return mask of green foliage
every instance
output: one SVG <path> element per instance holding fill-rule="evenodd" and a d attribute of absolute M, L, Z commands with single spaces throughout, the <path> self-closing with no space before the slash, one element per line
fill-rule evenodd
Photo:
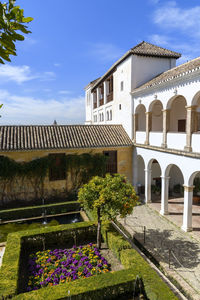
<path fill-rule="evenodd" d="M 170 289 L 163 281 L 156 272 L 156 271 L 152 269 L 148 263 L 142 258 L 136 250 L 132 249 L 121 250 L 120 257 L 121 262 L 126 268 L 130 268 L 133 270 L 133 274 L 135 274 L 135 276 L 139 275 L 141 276 L 143 280 L 146 293 L 148 298 L 152 300 L 173 300 L 178 299 L 172 292 Z"/>
<path fill-rule="evenodd" d="M 30 33 L 31 32 L 27 30 L 27 26 L 25 24 L 30 22 L 34 19 L 29 17 L 25 18 L 23 9 L 20 9 L 20 7 L 15 5 L 16 0 L 9 0 L 9 2 L 7 3 L 1 3 L 0 1 L 0 63 L 4 64 L 4 60 L 11 62 L 10 61 L 10 55 L 16 55 L 16 51 L 15 44 L 16 41 L 23 41 L 25 37 L 21 34 L 18 33 L 20 32 L 26 34 Z"/>
<path fill-rule="evenodd" d="M 42 299 L 53 300 L 63 299 L 70 300 L 93 300 L 100 299 L 98 300 L 113 299 L 119 299 L 122 294 L 133 292 L 133 289 L 135 277 L 133 274 L 132 269 L 128 270 L 121 270 L 116 272 L 112 272 L 100 275 L 87 278 L 81 279 L 76 280 L 67 284 L 60 284 L 56 286 L 43 288 L 39 290 L 26 293 L 13 297 L 13 299 L 19 300 L 23 300 L 27 299 L 34 300 Z"/>
<path fill-rule="evenodd" d="M 131 248 L 130 244 L 117 232 L 111 224 L 105 223 L 102 227 L 102 234 L 109 248 L 113 251 L 116 256 L 121 262 L 123 266 L 129 270 L 130 267 L 135 277 L 139 275 L 143 280 L 146 292 L 148 299 L 153 300 L 177 300 L 177 298 L 172 292 L 169 288 L 159 276 L 136 250 Z"/>
<path fill-rule="evenodd" d="M 125 217 L 127 214 L 131 214 L 134 206 L 137 204 L 137 197 L 134 189 L 131 184 L 126 182 L 125 176 L 118 174 L 113 175 L 106 174 L 105 178 L 96 176 L 91 179 L 89 183 L 84 185 L 79 191 L 78 196 L 78 200 L 83 206 L 87 210 L 96 210 L 99 208 L 104 219 L 113 219 L 117 216 Z"/>
<path fill-rule="evenodd" d="M 3 258 L 3 262 L 2 266 L 0 270 L 0 299 L 6 299 L 10 297 L 10 295 L 16 295 L 18 291 L 18 286 L 20 277 L 20 256 L 22 256 L 23 251 L 27 251 L 30 248 L 32 252 L 36 249 L 42 249 L 43 245 L 43 238 L 47 247 L 51 247 L 52 245 L 57 246 L 58 244 L 62 245 L 68 243 L 70 247 L 75 243 L 74 238 L 75 233 L 80 240 L 81 244 L 84 238 L 93 239 L 96 233 L 96 225 L 92 222 L 80 222 L 80 223 L 40 228 L 12 233 L 8 235 L 5 253 Z"/>
<path fill-rule="evenodd" d="M 7 237 L 9 233 L 13 233 L 15 232 L 28 230 L 28 231 L 33 229 L 42 228 L 44 227 L 44 225 L 40 223 L 34 223 L 30 224 L 24 223 L 26 224 L 14 223 L 8 223 L 4 225 L 1 225 L 0 228 L 0 242 L 2 242 L 6 241 Z M 59 222 L 54 219 L 47 224 L 45 224 L 46 227 L 55 226 L 59 225 Z"/>
<path fill-rule="evenodd" d="M 18 162 L 5 156 L 0 156 L 0 193 L 1 201 L 3 202 L 5 198 L 13 199 L 18 200 L 15 190 L 14 186 L 30 189 L 27 185 L 27 181 L 30 184 L 34 192 L 34 198 L 36 199 L 46 197 L 44 189 L 44 180 L 48 173 L 50 167 L 56 168 L 55 162 L 52 156 L 48 156 L 39 158 L 28 162 Z M 72 191 L 67 191 L 66 192 L 66 196 L 71 194 L 71 192 L 76 192 L 80 186 L 88 181 L 92 176 L 97 175 L 101 176 L 105 174 L 106 157 L 102 154 L 98 154 L 86 153 L 88 154 L 75 155 L 77 154 L 69 155 L 63 155 L 62 159 L 62 163 L 66 165 L 66 178 L 68 173 L 70 173 L 70 180 L 72 180 Z M 11 191 L 9 193 L 6 191 Z"/>
<path fill-rule="evenodd" d="M 15 220 L 40 216 L 41 216 L 45 208 L 46 214 L 46 215 L 59 214 L 59 213 L 72 212 L 79 211 L 80 209 L 80 203 L 79 203 L 75 201 L 68 201 L 66 202 L 57 203 L 51 204 L 39 205 L 37 206 L 23 207 L 11 209 L 1 210 L 0 213 L 0 218 L 2 221 Z"/>
<path fill-rule="evenodd" d="M 39 242 L 43 237 L 48 243 L 53 239 L 57 246 L 62 236 L 65 241 L 69 242 L 75 231 L 78 237 L 84 239 L 90 235 L 90 231 L 94 232 L 96 225 L 92 222 L 74 224 L 57 226 L 50 228 L 36 229 L 29 232 L 20 232 L 8 235 L 8 239 L 2 267 L 0 271 L 0 298 L 5 299 L 11 297 L 16 300 L 35 299 L 47 299 L 51 300 L 66 299 L 70 296 L 72 300 L 84 300 L 89 299 L 93 300 L 100 299 L 117 299 L 125 293 L 133 291 L 134 282 L 137 275 L 141 275 L 144 283 L 147 295 L 150 300 L 177 300 L 177 298 L 159 276 L 135 250 L 131 249 L 129 243 L 124 240 L 117 232 L 114 228 L 106 222 L 103 227 L 103 235 L 110 247 L 119 258 L 126 269 L 120 271 L 108 273 L 83 279 L 76 280 L 67 284 L 61 284 L 57 286 L 49 287 L 27 293 L 18 294 L 18 280 L 20 276 L 20 251 L 23 258 L 23 249 L 30 248 L 33 252 L 33 247 L 36 242 L 38 251 Z"/>

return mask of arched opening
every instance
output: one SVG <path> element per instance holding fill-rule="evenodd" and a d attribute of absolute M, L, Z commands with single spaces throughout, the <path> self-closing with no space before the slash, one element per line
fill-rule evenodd
<path fill-rule="evenodd" d="M 137 113 L 137 123 L 136 126 L 137 124 L 136 128 L 137 126 L 137 131 L 144 131 L 145 133 L 146 129 L 146 117 L 145 115 L 146 109 L 144 105 L 140 104 L 141 105 L 137 106 L 135 113 L 136 115 Z"/>
<path fill-rule="evenodd" d="M 145 187 L 145 170 L 144 172 L 145 166 L 144 161 L 141 155 L 138 155 L 137 158 L 137 191 L 141 201 L 142 200 L 144 199 Z"/>
<path fill-rule="evenodd" d="M 149 167 L 151 168 L 151 199 L 153 203 L 159 203 L 158 207 L 160 210 L 161 194 L 161 170 L 160 165 L 156 159 L 153 159 L 150 163 Z"/>
<path fill-rule="evenodd" d="M 151 131 L 158 132 L 162 132 L 163 130 L 163 113 L 162 115 L 163 106 L 161 102 L 162 101 L 156 100 L 152 102 L 148 110 L 152 112 L 152 122 Z"/>
<path fill-rule="evenodd" d="M 165 177 L 169 178 L 168 200 L 168 206 L 169 216 L 170 220 L 177 224 L 177 225 L 181 227 L 183 223 L 184 200 L 184 186 L 183 188 L 184 181 L 184 177 L 182 172 L 179 167 L 174 164 L 170 164 L 167 168 L 165 173 Z"/>
<path fill-rule="evenodd" d="M 195 171 L 191 176 L 189 180 L 189 184 L 188 185 L 192 187 L 193 186 L 192 204 L 192 228 L 195 232 L 196 231 L 200 232 L 200 226 L 199 222 L 200 212 L 200 171 Z"/>
<path fill-rule="evenodd" d="M 186 109 L 187 104 L 186 100 L 183 96 L 179 95 L 179 96 L 174 97 L 169 101 L 167 106 L 170 110 L 169 125 L 169 132 L 186 132 L 186 118 L 187 114 Z"/>

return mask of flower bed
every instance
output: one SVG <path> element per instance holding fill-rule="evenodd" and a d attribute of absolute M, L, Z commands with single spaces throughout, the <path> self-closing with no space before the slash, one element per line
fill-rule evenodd
<path fill-rule="evenodd" d="M 35 254 L 31 254 L 29 258 L 29 279 L 28 284 L 27 291 L 36 290 L 40 288 L 48 286 L 57 285 L 60 283 L 65 283 L 81 278 L 86 278 L 91 276 L 109 272 L 110 268 L 106 259 L 102 257 L 98 249 L 91 243 L 89 245 L 76 247 L 74 245 L 72 249 L 57 249 L 53 250 L 39 251 Z"/>

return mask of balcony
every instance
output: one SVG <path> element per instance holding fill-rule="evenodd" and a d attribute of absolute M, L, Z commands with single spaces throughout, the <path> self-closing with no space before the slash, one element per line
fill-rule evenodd
<path fill-rule="evenodd" d="M 200 152 L 200 132 L 195 132 L 197 133 L 193 133 L 192 136 L 192 151 L 195 152 Z"/>
<path fill-rule="evenodd" d="M 186 133 L 174 132 L 168 132 L 167 135 L 167 147 L 173 149 L 184 150 L 184 148 L 186 145 Z"/>
<path fill-rule="evenodd" d="M 136 134 L 136 143 L 140 144 L 144 144 L 146 139 L 146 132 L 144 131 L 137 131 Z"/>
<path fill-rule="evenodd" d="M 162 144 L 163 134 L 162 132 L 150 132 L 149 135 L 149 144 L 155 146 L 161 147 Z"/>
<path fill-rule="evenodd" d="M 113 100 L 113 92 L 110 92 L 107 96 L 107 103 Z"/>

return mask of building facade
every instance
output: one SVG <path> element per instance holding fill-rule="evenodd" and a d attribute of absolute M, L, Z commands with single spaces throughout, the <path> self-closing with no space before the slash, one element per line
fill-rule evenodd
<path fill-rule="evenodd" d="M 143 189 L 146 203 L 153 201 L 152 193 L 160 189 L 161 206 L 160 213 L 164 215 L 168 213 L 168 197 L 184 197 L 184 205 L 182 229 L 186 231 L 192 230 L 192 207 L 194 199 L 199 203 L 200 185 L 200 114 L 200 57 L 176 67 L 176 61 L 181 55 L 177 53 L 148 43 L 143 42 L 130 50 L 121 58 L 101 77 L 86 86 L 86 124 L 122 124 L 133 143 L 133 163 L 132 167 L 133 175 L 133 184 L 136 189 Z"/>

